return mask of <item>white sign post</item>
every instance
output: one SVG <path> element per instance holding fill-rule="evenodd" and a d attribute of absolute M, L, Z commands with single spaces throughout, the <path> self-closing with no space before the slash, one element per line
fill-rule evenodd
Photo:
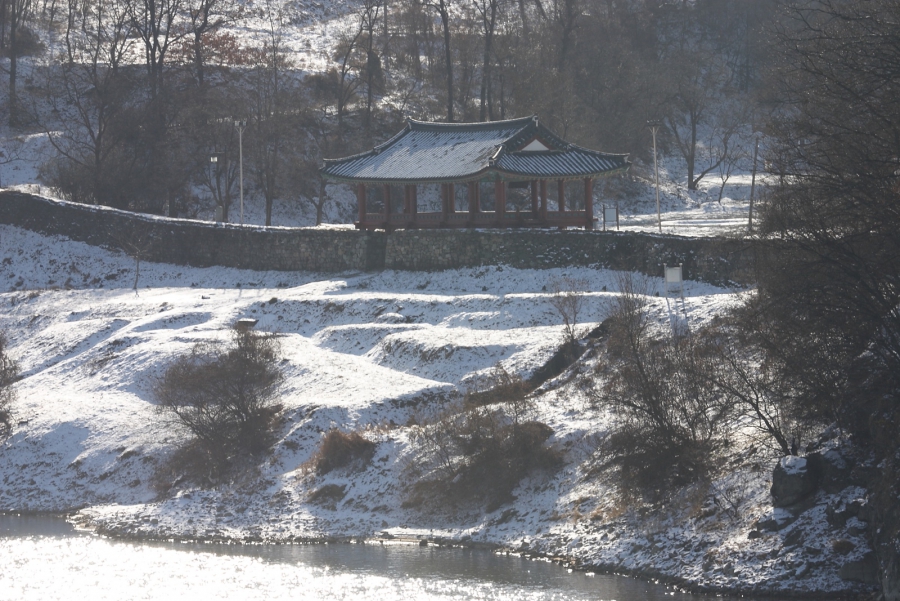
<path fill-rule="evenodd" d="M 618 206 L 612 207 L 608 206 L 604 206 L 603 211 L 604 232 L 607 228 L 607 223 L 615 223 L 616 227 L 616 230 L 619 230 L 619 221 Z"/>
<path fill-rule="evenodd" d="M 671 267 L 664 265 L 664 275 L 666 296 L 668 296 L 670 291 L 673 292 L 677 291 L 683 299 L 683 264 L 678 264 L 680 265 Z"/>

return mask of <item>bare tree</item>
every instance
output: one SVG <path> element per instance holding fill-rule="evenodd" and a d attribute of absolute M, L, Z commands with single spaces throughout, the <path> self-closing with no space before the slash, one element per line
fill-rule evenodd
<path fill-rule="evenodd" d="M 585 299 L 584 295 L 588 288 L 588 281 L 582 278 L 575 278 L 568 276 L 551 279 L 550 289 L 551 295 L 548 300 L 551 305 L 557 312 L 563 321 L 565 342 L 569 344 L 575 344 L 580 336 L 577 328 L 579 316 L 584 306 Z"/>
<path fill-rule="evenodd" d="M 114 159 L 122 151 L 121 143 L 129 128 L 123 126 L 133 83 L 124 71 L 123 62 L 134 45 L 130 37 L 132 21 L 127 3 L 113 0 L 99 4 L 94 10 L 84 12 L 78 0 L 69 0 L 69 14 L 64 39 L 64 52 L 60 57 L 60 67 L 48 80 L 48 99 L 56 114 L 68 117 L 46 128 L 48 138 L 63 160 L 85 175 L 84 182 L 70 181 L 69 189 L 75 200 L 125 208 L 128 202 L 126 189 L 118 184 L 123 166 Z"/>
<path fill-rule="evenodd" d="M 182 0 L 137 0 L 129 5 L 133 30 L 143 43 L 145 62 L 148 74 L 151 99 L 156 100 L 160 94 L 167 53 L 172 45 L 184 35 L 184 30 L 179 26 L 178 19 L 183 9 Z"/>
<path fill-rule="evenodd" d="M 133 290 L 137 293 L 140 273 L 140 264 L 151 252 L 154 248 L 156 241 L 152 235 L 148 232 L 139 230 L 140 224 L 136 223 L 128 231 L 110 236 L 114 243 L 135 261 L 135 270 L 133 286 Z"/>
<path fill-rule="evenodd" d="M 265 225 L 271 225 L 273 205 L 280 188 L 286 130 L 292 117 L 284 112 L 284 99 L 286 92 L 285 72 L 290 66 L 282 46 L 282 27 L 283 17 L 280 7 L 273 0 L 269 0 L 263 9 L 268 28 L 266 42 L 254 53 L 255 59 L 252 72 L 253 88 L 251 95 L 251 109 L 255 117 L 251 134 L 253 172 L 257 186 L 263 193 L 265 204 Z"/>
<path fill-rule="evenodd" d="M 474 5 L 481 18 L 484 42 L 481 76 L 479 121 L 493 120 L 493 109 L 491 100 L 491 84 L 493 57 L 493 46 L 494 38 L 500 6 L 500 0 L 473 0 Z"/>
<path fill-rule="evenodd" d="M 744 123 L 742 117 L 745 113 L 726 101 L 727 95 L 725 71 L 724 67 L 716 66 L 713 60 L 705 60 L 695 53 L 683 53 L 676 56 L 669 64 L 672 85 L 670 93 L 664 103 L 667 108 L 665 119 L 676 146 L 686 162 L 688 190 L 696 190 L 703 177 L 715 170 L 730 157 L 732 139 Z M 705 147 L 699 137 L 699 132 L 702 127 L 710 128 L 710 146 Z M 710 160 L 705 167 L 698 167 L 705 153 Z"/>
<path fill-rule="evenodd" d="M 8 25 L 9 35 L 7 50 L 10 62 L 9 69 L 8 103 L 9 119 L 9 125 L 14 126 L 18 124 L 19 118 L 19 102 L 17 88 L 18 66 L 18 58 L 21 52 L 20 41 L 20 30 L 32 15 L 32 0 L 5 0 L 3 7 L 5 11 L 5 17 Z"/>
<path fill-rule="evenodd" d="M 366 53 L 365 68 L 366 90 L 366 108 L 364 124 L 367 129 L 371 129 L 371 122 L 373 105 L 377 84 L 383 80 L 381 61 L 375 50 L 375 32 L 379 18 L 384 19 L 385 4 L 384 0 L 364 0 L 361 17 L 361 24 L 365 34 L 364 40 Z"/>
<path fill-rule="evenodd" d="M 188 29 L 193 39 L 191 43 L 192 48 L 194 71 L 198 86 L 203 87 L 205 78 L 206 46 L 208 39 L 228 23 L 236 19 L 239 10 L 232 5 L 231 0 L 187 0 Z"/>
<path fill-rule="evenodd" d="M 360 65 L 356 55 L 359 49 L 359 45 L 364 29 L 362 20 L 360 18 L 355 29 L 348 33 L 343 34 L 339 40 L 335 53 L 335 58 L 339 64 L 338 70 L 330 72 L 330 76 L 336 80 L 335 92 L 336 96 L 337 121 L 339 133 L 343 133 L 343 119 L 348 106 L 353 99 L 360 84 L 359 76 L 357 76 Z"/>
<path fill-rule="evenodd" d="M 444 47 L 446 78 L 447 108 L 447 122 L 450 123 L 454 122 L 454 98 L 453 55 L 451 47 L 451 22 L 450 18 L 451 0 L 422 0 L 423 5 L 436 11 L 440 17 L 443 35 Z"/>
<path fill-rule="evenodd" d="M 8 343 L 7 338 L 4 332 L 0 332 L 0 439 L 9 435 L 12 427 L 12 410 L 11 406 L 15 398 L 15 393 L 14 384 L 18 380 L 19 374 L 17 363 L 8 355 Z"/>

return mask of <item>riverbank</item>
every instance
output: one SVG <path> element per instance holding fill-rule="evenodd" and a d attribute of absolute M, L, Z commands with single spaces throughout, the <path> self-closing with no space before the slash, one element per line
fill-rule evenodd
<path fill-rule="evenodd" d="M 531 416 L 553 430 L 549 442 L 565 460 L 557 469 L 534 472 L 520 483 L 510 501 L 489 509 L 476 503 L 438 506 L 410 499 L 411 471 L 422 452 L 416 424 L 457 401 L 463 391 L 488 377 L 496 364 L 527 379 L 554 355 L 564 330 L 550 301 L 553 278 L 585 280 L 583 325 L 599 323 L 617 287 L 617 273 L 594 266 L 533 270 L 491 266 L 435 272 L 349 273 L 325 276 L 306 272 L 262 272 L 143 263 L 135 291 L 135 261 L 122 254 L 0 225 L 0 278 L 12 289 L 0 295 L 0 325 L 21 368 L 14 432 L 0 449 L 0 510 L 49 511 L 79 507 L 75 520 L 108 535 L 140 539 L 281 542 L 394 538 L 488 545 L 535 557 L 562 558 L 579 566 L 672 581 L 697 590 L 821 596 L 869 594 L 873 585 L 843 578 L 846 566 L 865 561 L 869 551 L 865 521 L 841 512 L 844 507 L 865 502 L 867 491 L 855 485 L 816 493 L 797 517 L 772 508 L 769 491 L 776 455 L 747 439 L 731 449 L 712 480 L 674 494 L 666 505 L 652 507 L 622 492 L 613 477 L 597 470 L 596 444 L 607 431 L 611 416 L 578 387 L 579 377 L 595 368 L 597 357 L 588 352 L 570 368 L 534 391 Z M 175 478 L 161 482 L 158 469 L 186 437 L 160 419 L 151 394 L 152 382 L 175 358 L 203 342 L 224 340 L 237 318 L 255 318 L 257 331 L 277 333 L 282 348 L 281 416 L 272 453 L 209 490 Z M 667 327 L 674 314 L 694 326 L 707 322 L 745 293 L 687 281 L 684 301 L 665 298 L 662 281 L 650 280 L 650 312 L 658 327 Z M 307 467 L 325 433 L 332 428 L 358 432 L 376 446 L 369 462 L 318 475 Z M 844 440 L 837 435 L 820 441 L 820 450 L 843 449 Z"/>

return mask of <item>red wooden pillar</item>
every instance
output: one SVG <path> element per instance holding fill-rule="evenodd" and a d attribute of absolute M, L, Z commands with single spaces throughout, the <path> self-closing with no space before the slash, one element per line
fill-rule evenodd
<path fill-rule="evenodd" d="M 538 198 L 538 183 L 536 179 L 531 182 L 531 196 L 532 214 L 533 218 L 537 218 L 539 209 Z"/>
<path fill-rule="evenodd" d="M 366 185 L 360 182 L 357 186 L 358 216 L 358 227 L 365 227 L 366 217 Z"/>
<path fill-rule="evenodd" d="M 441 224 L 442 226 L 446 224 L 448 213 L 448 184 L 441 184 Z"/>
<path fill-rule="evenodd" d="M 540 217 L 542 221 L 547 222 L 548 203 L 547 181 L 542 179 L 540 182 Z"/>
<path fill-rule="evenodd" d="M 506 210 L 506 184 L 501 180 L 497 180 L 495 183 L 495 212 L 499 220 L 504 215 Z"/>
<path fill-rule="evenodd" d="M 558 208 L 559 212 L 565 212 L 565 182 L 562 178 L 557 181 L 558 193 Z"/>
<path fill-rule="evenodd" d="M 586 216 L 585 229 L 592 230 L 593 228 L 593 178 L 584 178 L 585 208 L 585 212 Z"/>
<path fill-rule="evenodd" d="M 476 213 L 480 212 L 480 192 L 479 188 L 480 184 L 477 182 L 470 182 L 468 185 L 468 205 L 469 213 Z"/>
<path fill-rule="evenodd" d="M 455 198 L 455 185 L 451 183 L 447 185 L 447 213 L 456 213 Z"/>
<path fill-rule="evenodd" d="M 390 216 L 392 212 L 391 194 L 391 190 L 390 185 L 384 183 L 383 188 L 383 211 L 384 221 L 386 224 L 390 222 Z"/>
<path fill-rule="evenodd" d="M 417 214 L 417 185 L 410 185 L 410 211 L 413 215 Z"/>
<path fill-rule="evenodd" d="M 404 203 L 403 212 L 406 216 L 407 227 L 412 224 L 414 211 L 414 186 L 410 185 L 404 185 Z"/>

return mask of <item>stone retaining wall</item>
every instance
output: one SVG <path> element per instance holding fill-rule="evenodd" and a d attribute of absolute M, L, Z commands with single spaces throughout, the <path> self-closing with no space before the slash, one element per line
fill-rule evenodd
<path fill-rule="evenodd" d="M 143 260 L 205 267 L 214 265 L 261 270 L 300 270 L 334 272 L 390 269 L 405 270 L 437 270 L 493 264 L 504 264 L 519 268 L 545 268 L 572 265 L 593 265 L 661 276 L 661 264 L 684 263 L 686 278 L 722 285 L 743 285 L 753 282 L 753 245 L 746 241 L 716 238 L 687 238 L 630 233 L 536 230 L 411 230 L 388 233 L 339 229 L 242 226 L 148 216 L 102 207 L 63 202 L 14 191 L 1 191 L 0 196 L 0 222 L 43 233 L 60 235 L 90 244 L 123 249 L 144 247 Z"/>

